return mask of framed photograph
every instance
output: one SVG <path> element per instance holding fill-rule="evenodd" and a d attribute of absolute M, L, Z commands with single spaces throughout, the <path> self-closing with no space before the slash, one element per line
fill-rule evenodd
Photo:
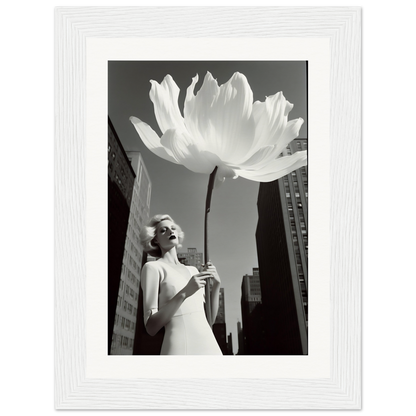
<path fill-rule="evenodd" d="M 354 7 L 157 7 L 57 7 L 55 14 L 55 219 L 55 407 L 63 409 L 361 409 L 361 9 Z M 240 140 L 223 151 L 230 157 L 216 172 L 217 182 L 213 189 L 209 228 L 209 256 L 203 257 L 204 211 L 210 168 L 204 168 L 205 158 L 194 162 L 169 148 L 167 137 L 160 142 L 169 149 L 153 149 L 143 131 L 160 137 L 167 130 L 154 95 L 172 93 L 167 99 L 178 103 L 182 116 L 187 103 L 209 86 L 225 95 L 230 82 L 240 83 L 248 108 L 279 103 L 292 126 L 298 123 L 295 140 L 279 150 L 279 156 L 291 161 L 307 149 L 307 161 L 286 170 L 286 176 L 275 178 L 269 170 L 261 176 L 246 167 L 256 153 L 243 152 L 245 129 L 231 132 Z M 140 289 L 140 273 L 147 260 L 140 248 L 138 232 L 154 214 L 170 214 L 186 233 L 178 257 L 182 264 L 202 270 L 203 263 L 213 260 L 221 276 L 220 308 L 212 330 L 223 353 L 219 356 L 202 353 L 159 354 L 160 347 L 146 349 Z M 274 208 L 280 207 L 283 242 L 291 292 L 283 284 L 285 259 L 266 250 L 275 244 L 265 235 L 280 226 L 273 224 Z M 230 132 L 234 115 L 226 105 L 215 113 Z M 279 263 L 279 277 L 266 278 L 269 265 Z M 199 130 L 207 117 L 194 121 Z"/>

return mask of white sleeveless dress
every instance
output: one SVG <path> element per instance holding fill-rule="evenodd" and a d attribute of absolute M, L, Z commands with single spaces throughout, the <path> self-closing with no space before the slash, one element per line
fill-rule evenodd
<path fill-rule="evenodd" d="M 185 300 L 169 322 L 165 326 L 165 333 L 160 355 L 223 355 L 206 318 L 204 307 L 205 296 L 203 287 Z M 176 295 L 180 290 L 184 288 L 193 275 L 200 272 L 193 266 L 173 265 L 159 261 L 154 261 L 145 264 L 142 271 L 141 283 L 143 290 L 144 323 L 146 324 L 149 317 Z"/>

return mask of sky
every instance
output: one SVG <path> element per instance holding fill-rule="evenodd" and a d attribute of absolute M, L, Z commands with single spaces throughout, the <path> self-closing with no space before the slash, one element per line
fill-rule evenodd
<path fill-rule="evenodd" d="M 149 95 L 151 79 L 160 83 L 167 74 L 171 75 L 181 91 L 179 97 L 179 107 L 183 115 L 183 104 L 186 90 L 195 75 L 200 75 L 195 88 L 195 94 L 199 89 L 208 70 L 220 85 L 226 83 L 235 71 L 245 75 L 253 92 L 253 100 L 264 101 L 265 97 L 280 92 L 295 106 L 289 114 L 289 120 L 301 117 L 305 120 L 299 134 L 299 138 L 307 138 L 307 64 L 303 61 L 110 61 L 108 67 L 108 113 L 125 151 L 140 151 L 149 174 L 152 186 L 152 193 L 150 205 L 150 216 L 158 214 L 169 214 L 181 227 L 185 234 L 183 246 L 178 252 L 186 252 L 188 248 L 196 248 L 198 252 L 203 252 L 203 240 L 205 204 L 209 175 L 195 173 L 180 165 L 169 162 L 151 153 L 142 142 L 128 117 L 135 116 L 148 124 L 161 136 Z M 242 178 L 228 179 L 213 191 L 208 227 L 209 249 L 210 259 L 216 267 L 220 276 L 225 295 L 225 311 L 227 336 L 231 331 L 234 353 L 238 352 L 237 322 L 241 320 L 241 286 L 243 275 L 252 273 L 252 269 L 258 266 L 255 235 L 258 217 L 257 202 L 259 183 Z"/>

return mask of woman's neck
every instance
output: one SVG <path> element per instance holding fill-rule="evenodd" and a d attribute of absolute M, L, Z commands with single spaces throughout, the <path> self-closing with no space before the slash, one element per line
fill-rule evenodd
<path fill-rule="evenodd" d="M 172 247 L 169 251 L 166 251 L 162 252 L 161 260 L 167 263 L 178 264 L 178 265 L 181 264 L 178 259 L 177 256 L 176 247 Z"/>

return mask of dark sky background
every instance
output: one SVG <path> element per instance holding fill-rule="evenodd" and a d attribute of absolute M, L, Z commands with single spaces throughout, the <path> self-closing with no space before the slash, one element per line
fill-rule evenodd
<path fill-rule="evenodd" d="M 306 62 L 301 61 L 110 61 L 108 67 L 108 114 L 126 151 L 140 151 L 150 176 L 152 187 L 150 215 L 169 214 L 183 229 L 185 236 L 181 252 L 193 247 L 203 253 L 203 235 L 205 200 L 209 176 L 192 172 L 182 166 L 171 163 L 156 156 L 146 148 L 129 119 L 133 115 L 148 124 L 161 136 L 149 95 L 151 79 L 160 83 L 169 73 L 180 88 L 179 107 L 183 115 L 183 104 L 187 88 L 195 75 L 200 75 L 195 88 L 195 94 L 199 89 L 208 70 L 220 84 L 227 82 L 234 72 L 243 73 L 247 78 L 253 92 L 254 100 L 264 101 L 265 97 L 282 91 L 287 100 L 295 105 L 289 116 L 289 120 L 302 117 L 305 121 L 300 131 L 299 138 L 307 138 L 307 77 Z M 255 236 L 257 221 L 257 199 L 259 183 L 240 178 L 227 180 L 219 187 L 214 189 L 209 220 L 209 242 L 210 258 L 217 268 L 225 291 L 225 308 L 227 335 L 232 332 L 234 353 L 238 351 L 237 321 L 241 321 L 241 284 L 243 275 L 252 273 L 252 268 L 258 266 Z"/>

